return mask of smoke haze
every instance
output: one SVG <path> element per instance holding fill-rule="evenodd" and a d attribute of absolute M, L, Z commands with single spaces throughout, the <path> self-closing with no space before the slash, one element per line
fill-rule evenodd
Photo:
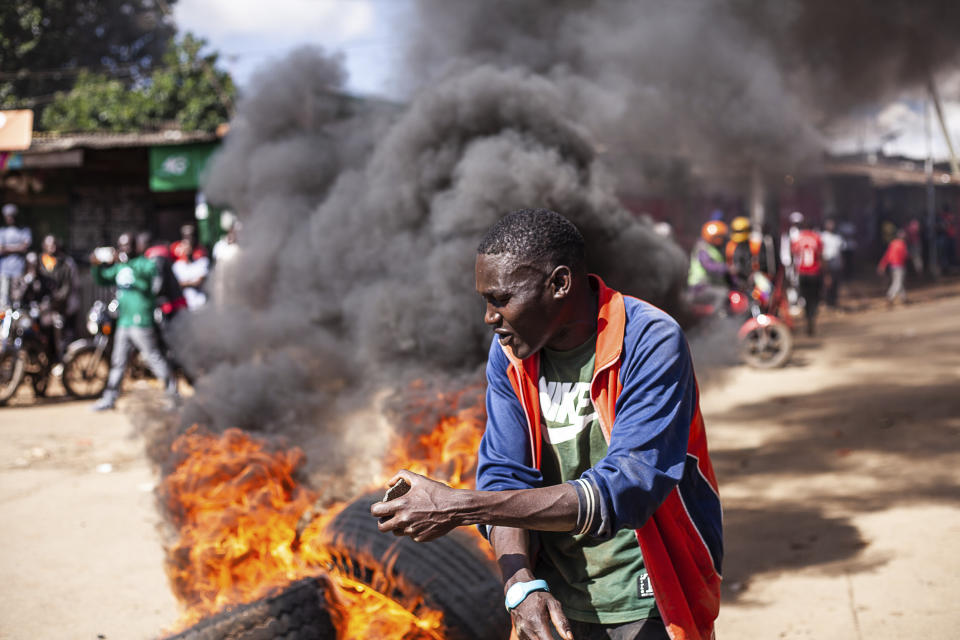
<path fill-rule="evenodd" d="M 675 304 L 686 275 L 686 255 L 676 244 L 654 233 L 650 220 L 627 213 L 616 195 L 636 157 L 679 156 L 710 166 L 796 163 L 816 157 L 821 147 L 817 124 L 829 115 L 925 77 L 937 61 L 956 60 L 957 5 L 933 2 L 942 12 L 898 2 L 581 2 L 419 2 L 405 67 L 399 70 L 411 93 L 404 106 L 346 98 L 342 60 L 315 49 L 301 49 L 256 76 L 239 108 L 222 151 L 214 160 L 206 191 L 209 200 L 233 207 L 243 224 L 238 259 L 214 273 L 212 303 L 181 321 L 178 343 L 189 364 L 203 371 L 182 421 L 309 435 L 330 469 L 350 473 L 348 461 L 382 439 L 383 429 L 332 419 L 375 388 L 400 388 L 418 376 L 475 378 L 490 339 L 474 289 L 474 251 L 483 231 L 505 213 L 521 207 L 549 207 L 570 218 L 585 234 L 591 267 L 617 288 L 668 307 Z"/>
<path fill-rule="evenodd" d="M 915 3 L 896 0 L 834 2 L 830 0 L 679 0 L 675 2 L 596 0 L 460 3 L 437 0 L 420 0 L 408 57 L 408 82 L 413 88 L 443 76 L 449 69 L 482 61 L 505 66 L 522 66 L 564 81 L 572 98 L 583 100 L 582 121 L 620 152 L 680 155 L 705 165 L 738 163 L 795 165 L 817 159 L 822 147 L 821 126 L 859 106 L 867 105 L 903 90 L 922 86 L 936 70 L 956 64 L 960 56 L 956 35 L 960 30 L 960 4 L 944 0 Z"/>
<path fill-rule="evenodd" d="M 343 78 L 335 59 L 303 49 L 256 80 L 211 171 L 206 191 L 211 201 L 232 203 L 243 223 L 240 258 L 223 273 L 215 274 L 213 302 L 185 320 L 179 339 L 189 365 L 206 369 L 183 419 L 222 426 L 285 430 L 291 425 L 315 424 L 319 415 L 356 391 L 403 384 L 420 375 L 474 371 L 483 361 L 491 335 L 482 322 L 481 304 L 473 289 L 473 265 L 478 238 L 505 212 L 533 205 L 553 208 L 576 222 L 592 248 L 591 263 L 613 284 L 660 303 L 674 299 L 685 276 L 685 256 L 678 246 L 655 235 L 648 220 L 635 218 L 619 205 L 612 180 L 596 156 L 587 133 L 568 116 L 562 94 L 551 80 L 522 70 L 479 66 L 422 92 L 404 109 L 347 101 L 341 94 Z"/>

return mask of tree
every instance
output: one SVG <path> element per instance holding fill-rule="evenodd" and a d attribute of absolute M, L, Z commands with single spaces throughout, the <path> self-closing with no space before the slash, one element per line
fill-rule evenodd
<path fill-rule="evenodd" d="M 0 107 L 43 107 L 57 91 L 70 90 L 85 71 L 107 74 L 125 86 L 137 84 L 160 60 L 175 30 L 168 8 L 177 0 L 3 0 L 0 4 Z"/>
<path fill-rule="evenodd" d="M 220 55 L 215 52 L 202 53 L 207 42 L 188 33 L 182 38 L 174 42 L 163 58 L 163 65 L 154 72 L 146 89 L 146 97 L 153 107 L 153 118 L 157 121 L 174 121 L 183 130 L 201 130 L 212 131 L 220 124 L 228 120 L 232 111 L 236 88 L 229 73 L 216 67 Z"/>
<path fill-rule="evenodd" d="M 156 66 L 151 74 L 129 89 L 121 81 L 104 74 L 82 73 L 71 91 L 60 94 L 43 112 L 41 122 L 42 129 L 60 131 L 138 131 L 156 129 L 172 124 L 184 131 L 200 130 L 213 131 L 219 124 L 228 120 L 236 90 L 229 73 L 216 68 L 218 53 L 203 53 L 206 42 L 187 33 L 183 38 L 172 40 L 162 59 L 162 64 Z"/>

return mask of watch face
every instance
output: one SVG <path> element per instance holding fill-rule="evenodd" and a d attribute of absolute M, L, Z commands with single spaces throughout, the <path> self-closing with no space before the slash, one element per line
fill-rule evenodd
<path fill-rule="evenodd" d="M 521 597 L 521 592 L 516 588 L 521 586 L 523 583 L 516 583 L 510 587 L 507 592 L 505 601 L 508 609 L 511 609 L 515 607 L 519 604 L 518 598 Z"/>

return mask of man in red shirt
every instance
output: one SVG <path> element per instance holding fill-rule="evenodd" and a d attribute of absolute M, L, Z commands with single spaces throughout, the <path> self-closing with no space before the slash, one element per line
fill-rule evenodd
<path fill-rule="evenodd" d="M 810 222 L 804 220 L 801 224 L 801 230 L 791 242 L 791 249 L 792 259 L 797 271 L 799 292 L 804 301 L 804 309 L 808 335 L 814 335 L 816 316 L 818 311 L 823 283 L 822 264 L 823 244 L 819 234 L 811 228 Z"/>
<path fill-rule="evenodd" d="M 192 259 L 195 260 L 207 256 L 206 250 L 196 242 L 196 228 L 191 224 L 186 224 L 180 227 L 181 239 L 173 242 L 170 246 L 170 251 L 174 261 L 178 261 L 189 260 L 185 253 L 188 246 L 192 248 Z"/>
<path fill-rule="evenodd" d="M 890 243 L 877 268 L 878 275 L 883 275 L 889 265 L 891 276 L 891 284 L 886 295 L 889 305 L 894 304 L 899 298 L 901 302 L 906 302 L 905 278 L 906 264 L 909 254 L 905 240 L 906 232 L 901 229 Z"/>

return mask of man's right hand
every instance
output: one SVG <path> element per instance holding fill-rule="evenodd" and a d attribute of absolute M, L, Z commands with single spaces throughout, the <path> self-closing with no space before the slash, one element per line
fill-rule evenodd
<path fill-rule="evenodd" d="M 566 640 L 573 640 L 572 630 L 559 602 L 553 595 L 545 591 L 537 591 L 529 594 L 511 613 L 518 640 L 552 640 L 554 637 L 551 631 L 551 626 L 556 629 L 560 637 Z"/>

